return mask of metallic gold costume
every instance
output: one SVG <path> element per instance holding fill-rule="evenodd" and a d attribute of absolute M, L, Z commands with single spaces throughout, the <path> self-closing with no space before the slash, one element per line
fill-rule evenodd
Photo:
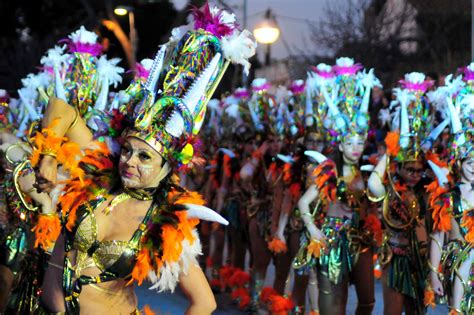
<path fill-rule="evenodd" d="M 385 198 L 383 207 L 384 239 L 380 249 L 381 265 L 387 269 L 387 285 L 396 291 L 413 299 L 417 314 L 425 314 L 425 309 L 423 303 L 424 290 L 427 273 L 427 242 L 419 242 L 416 232 L 416 228 L 421 221 L 425 220 L 425 208 L 420 197 L 416 195 L 413 191 L 404 193 L 401 197 L 390 184 L 388 193 Z"/>
<path fill-rule="evenodd" d="M 469 259 L 470 254 L 472 250 L 472 244 L 465 240 L 466 235 L 468 232 L 468 228 L 462 226 L 461 222 L 464 215 L 474 215 L 474 209 L 470 209 L 462 210 L 461 194 L 459 187 L 455 187 L 451 193 L 450 200 L 450 205 L 452 205 L 452 216 L 458 225 L 460 233 L 461 233 L 464 239 L 452 239 L 443 247 L 441 263 L 441 267 L 443 274 L 445 291 L 448 296 L 452 296 L 454 282 L 456 278 L 460 280 L 462 284 L 464 293 L 461 305 L 461 311 L 466 314 L 472 314 L 474 311 L 474 263 L 471 263 L 469 277 L 468 279 L 464 279 L 460 276 L 459 269 L 464 262 Z"/>

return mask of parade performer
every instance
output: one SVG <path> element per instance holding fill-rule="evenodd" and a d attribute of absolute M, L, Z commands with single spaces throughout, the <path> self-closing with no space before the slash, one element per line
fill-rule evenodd
<path fill-rule="evenodd" d="M 191 161 L 193 155 L 192 138 L 200 129 L 207 102 L 219 81 L 229 61 L 248 65 L 247 58 L 253 55 L 255 48 L 248 31 L 239 32 L 236 28 L 234 16 L 218 9 L 205 6 L 202 11 L 195 11 L 192 29 L 179 36 L 176 31 L 169 45 L 174 47 L 161 46 L 146 84 L 135 82 L 126 90 L 130 100 L 121 107 L 122 115 L 126 117 L 122 122 L 122 142 L 118 165 L 114 163 L 110 152 L 102 143 L 91 145 L 92 135 L 78 111 L 58 99 L 51 99 L 43 120 L 43 133 L 55 146 L 46 146 L 36 141 L 37 150 L 32 157 L 40 155 L 39 188 L 46 189 L 54 184 L 57 167 L 56 158 L 63 146 L 63 135 L 87 150 L 60 199 L 63 215 L 64 229 L 56 244 L 46 273 L 40 301 L 35 312 L 39 315 L 65 311 L 72 314 L 117 312 L 136 313 L 137 302 L 132 287 L 126 284 L 136 281 L 140 284 L 147 277 L 153 282 L 152 288 L 160 290 L 173 289 L 178 281 L 190 299 L 189 314 L 208 314 L 215 308 L 214 299 L 202 271 L 196 264 L 195 257 L 199 252 L 199 241 L 194 229 L 199 217 L 222 222 L 221 218 L 207 208 L 200 206 L 203 202 L 198 196 L 179 187 L 172 173 Z"/>
<path fill-rule="evenodd" d="M 251 198 L 246 206 L 249 234 L 250 249 L 252 262 L 250 292 L 251 298 L 249 310 L 256 312 L 260 306 L 259 301 L 266 275 L 267 268 L 272 259 L 272 252 L 268 249 L 268 244 L 276 228 L 276 224 L 273 218 L 276 210 L 278 214 L 283 194 L 282 169 L 283 162 L 275 158 L 281 149 L 281 142 L 276 131 L 276 112 L 277 106 L 274 98 L 270 91 L 271 85 L 266 79 L 258 78 L 252 82 L 253 95 L 248 103 L 249 113 L 253 122 L 253 126 L 258 136 L 257 144 L 258 148 L 252 154 L 252 158 L 245 163 L 240 171 L 240 175 L 245 193 Z"/>
<path fill-rule="evenodd" d="M 324 95 L 325 103 L 328 109 L 326 119 L 327 133 L 333 136 L 332 145 L 338 145 L 332 160 L 317 152 L 306 152 L 320 163 L 313 174 L 314 182 L 299 199 L 298 206 L 311 239 L 304 245 L 306 264 L 316 265 L 319 291 L 319 309 L 321 314 L 345 314 L 349 283 L 355 283 L 358 300 L 356 314 L 371 314 L 374 304 L 374 289 L 372 249 L 380 224 L 376 216 L 368 213 L 365 195 L 365 186 L 359 166 L 359 161 L 362 155 L 369 125 L 368 116 L 368 103 L 372 87 L 380 84 L 373 74 L 373 69 L 368 72 L 360 71 L 362 66 L 353 62 L 351 58 L 339 58 L 330 72 L 336 75 L 335 79 L 321 81 L 320 92 Z M 316 213 L 310 210 L 310 203 L 317 201 Z"/>
<path fill-rule="evenodd" d="M 388 133 L 385 140 L 387 148 L 386 153 L 380 160 L 369 178 L 369 189 L 370 195 L 374 201 L 383 201 L 383 216 L 384 230 L 383 243 L 380 249 L 380 263 L 382 267 L 382 273 L 384 304 L 384 314 L 402 314 L 403 310 L 410 314 L 424 314 L 423 294 L 426 280 L 427 241 L 430 225 L 424 200 L 423 190 L 420 184 L 425 168 L 422 148 L 428 140 L 428 127 L 430 123 L 429 106 L 425 93 L 433 83 L 425 79 L 425 74 L 414 72 L 405 75 L 404 80 L 400 80 L 400 87 L 394 89 L 395 100 L 390 105 L 395 108 L 392 124 L 392 132 Z"/>
<path fill-rule="evenodd" d="M 431 236 L 430 259 L 429 263 L 431 288 L 427 289 L 425 302 L 434 305 L 434 292 L 441 297 L 447 295 L 451 314 L 472 314 L 474 310 L 474 291 L 473 284 L 474 252 L 472 248 L 474 228 L 474 223 L 472 218 L 474 207 L 474 152 L 472 147 L 474 134 L 473 118 L 474 110 L 472 104 L 474 77 L 474 63 L 464 69 L 463 82 L 460 76 L 453 80 L 451 75 L 446 77 L 446 86 L 438 88 L 439 100 L 448 107 L 452 134 L 448 152 L 448 162 L 435 158 L 429 161 L 437 177 L 427 188 L 430 194 L 429 203 L 432 208 L 433 232 Z"/>
<path fill-rule="evenodd" d="M 284 190 L 282 204 L 280 211 L 275 213 L 279 217 L 275 218 L 277 228 L 269 247 L 275 254 L 275 279 L 273 287 L 279 295 L 289 295 L 295 306 L 291 309 L 291 314 L 305 314 L 306 289 L 309 279 L 309 272 L 294 272 L 293 288 L 290 287 L 290 270 L 293 261 L 300 247 L 300 240 L 301 234 L 304 230 L 304 224 L 296 205 L 304 189 L 306 178 L 306 164 L 307 158 L 303 153 L 307 147 L 304 141 L 304 133 L 308 130 L 304 127 L 305 117 L 306 96 L 305 82 L 301 80 L 295 80 L 288 89 L 280 87 L 276 94 L 277 101 L 281 104 L 277 116 L 278 124 L 284 127 L 285 140 L 285 148 L 291 155 L 276 155 L 284 162 L 283 171 Z M 312 305 L 312 312 L 318 309 Z M 284 97 L 279 96 L 281 93 Z M 311 145 L 310 149 L 314 149 Z"/>

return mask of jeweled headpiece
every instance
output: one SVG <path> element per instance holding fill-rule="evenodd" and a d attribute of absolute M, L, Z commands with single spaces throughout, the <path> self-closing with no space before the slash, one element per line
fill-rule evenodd
<path fill-rule="evenodd" d="M 463 82 L 465 83 L 462 89 L 456 94 L 452 93 L 447 99 L 448 106 L 453 136 L 452 143 L 450 147 L 450 160 L 462 160 L 469 156 L 473 156 L 474 154 L 473 146 L 474 136 L 474 63 L 472 63 L 463 69 Z"/>
<path fill-rule="evenodd" d="M 193 23 L 192 28 L 179 38 L 177 32 L 173 32 L 173 40 L 178 40 L 176 46 L 172 51 L 168 51 L 168 45 L 175 44 L 171 42 L 162 46 L 155 59 L 148 78 L 144 84 L 140 82 L 132 83 L 128 90 L 134 96 L 134 100 L 121 108 L 122 113 L 130 115 L 132 119 L 132 127 L 125 131 L 124 135 L 137 137 L 145 141 L 164 157 L 167 161 L 180 164 L 186 164 L 191 160 L 194 151 L 191 141 L 201 128 L 206 110 L 206 106 L 230 61 L 248 66 L 246 60 L 255 53 L 255 42 L 251 39 L 248 31 L 238 31 L 235 16 L 206 4 L 202 9 L 193 11 Z"/>
<path fill-rule="evenodd" d="M 431 124 L 430 120 L 430 115 L 429 104 L 425 95 L 426 91 L 433 85 L 433 81 L 425 80 L 425 74 L 417 72 L 413 72 L 405 75 L 404 80 L 399 81 L 400 86 L 392 90 L 396 99 L 391 103 L 390 108 L 395 109 L 392 121 L 392 131 L 387 136 L 386 140 L 388 153 L 394 157 L 397 161 L 404 162 L 417 160 L 421 152 L 421 145 L 428 136 L 428 128 Z"/>
<path fill-rule="evenodd" d="M 327 117 L 328 109 L 324 95 L 323 90 L 327 93 L 332 93 L 332 89 L 335 85 L 336 76 L 331 66 L 320 62 L 316 67 L 312 67 L 312 71 L 307 73 L 306 88 L 306 96 L 305 101 L 306 105 L 305 110 L 305 132 L 314 134 L 314 137 L 320 139 L 328 139 L 329 133 L 325 133 L 324 123 Z"/>
<path fill-rule="evenodd" d="M 345 57 L 341 57 L 336 60 L 336 65 L 331 68 L 337 77 L 331 85 L 322 86 L 321 91 L 328 109 L 327 118 L 329 118 L 330 123 L 325 126 L 329 133 L 335 141 L 340 142 L 353 135 L 359 135 L 366 137 L 369 126 L 369 122 L 368 109 L 371 91 L 374 86 L 382 87 L 380 81 L 375 77 L 373 69 L 360 71 L 363 69 L 362 65 L 354 63 L 353 59 Z"/>
<path fill-rule="evenodd" d="M 254 126 L 257 133 L 276 134 L 276 102 L 273 96 L 268 90 L 273 86 L 264 78 L 256 78 L 251 82 L 252 95 L 248 103 L 249 112 Z"/>

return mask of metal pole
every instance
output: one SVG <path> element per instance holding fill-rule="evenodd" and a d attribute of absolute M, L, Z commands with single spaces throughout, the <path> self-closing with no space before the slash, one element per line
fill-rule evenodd
<path fill-rule="evenodd" d="M 243 29 L 246 29 L 247 27 L 247 0 L 243 0 Z M 245 74 L 244 69 L 242 66 L 242 87 L 246 87 L 248 83 L 248 76 Z"/>
<path fill-rule="evenodd" d="M 471 61 L 474 61 L 474 0 L 471 0 Z"/>
<path fill-rule="evenodd" d="M 130 32 L 129 32 L 131 47 L 132 62 L 133 68 L 135 68 L 136 58 L 136 37 L 135 22 L 135 18 L 134 13 L 131 9 L 129 12 L 129 24 Z"/>
<path fill-rule="evenodd" d="M 271 44 L 267 44 L 266 46 L 265 59 L 265 66 L 269 66 L 270 64 L 271 47 Z"/>

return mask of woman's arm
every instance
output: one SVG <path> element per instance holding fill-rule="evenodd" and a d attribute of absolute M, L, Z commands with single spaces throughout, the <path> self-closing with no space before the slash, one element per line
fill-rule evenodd
<path fill-rule="evenodd" d="M 242 181 L 249 181 L 253 178 L 254 173 L 260 162 L 260 160 L 266 152 L 268 148 L 268 143 L 266 140 L 252 155 L 251 159 L 248 162 L 244 164 L 240 171 L 240 177 Z"/>
<path fill-rule="evenodd" d="M 444 291 L 443 286 L 439 277 L 439 266 L 441 259 L 442 251 L 442 247 L 444 243 L 445 236 L 443 231 L 437 231 L 432 233 L 431 237 L 430 248 L 430 256 L 429 260 L 430 274 L 430 280 L 432 288 L 435 293 L 440 296 L 444 296 Z"/>
<path fill-rule="evenodd" d="M 186 274 L 182 273 L 179 278 L 180 286 L 190 302 L 190 304 L 185 314 L 188 315 L 205 315 L 210 314 L 217 308 L 214 296 L 207 280 L 201 268 L 197 265 L 191 264 L 188 269 Z"/>
<path fill-rule="evenodd" d="M 288 222 L 290 213 L 293 207 L 292 198 L 291 194 L 288 188 L 285 188 L 283 195 L 283 198 L 281 202 L 281 207 L 279 212 L 278 223 L 276 230 L 275 236 L 282 241 L 285 242 L 284 233 L 286 226 Z"/>
<path fill-rule="evenodd" d="M 371 194 L 376 198 L 381 198 L 386 195 L 386 190 L 382 178 L 383 180 L 384 174 L 385 175 L 387 163 L 387 158 L 385 153 L 381 158 L 374 170 L 371 174 L 368 180 L 368 187 L 370 191 Z"/>
<path fill-rule="evenodd" d="M 62 100 L 57 98 L 50 98 L 49 102 L 44 114 L 42 121 L 42 128 L 49 127 L 49 129 L 53 130 L 56 136 L 59 137 L 66 136 L 69 140 L 69 141 L 77 143 L 82 148 L 90 144 L 94 136 L 87 126 L 85 121 L 80 117 L 74 107 L 71 106 Z M 55 124 L 51 125 L 54 120 Z"/>
<path fill-rule="evenodd" d="M 77 143 L 82 148 L 87 146 L 92 141 L 93 137 L 84 120 L 80 117 L 75 109 L 62 100 L 57 98 L 50 98 L 48 105 L 45 111 L 42 123 L 43 128 L 47 127 L 54 132 L 56 137 L 68 137 L 69 141 Z M 55 157 L 48 155 L 43 155 L 39 165 L 39 169 L 37 175 L 38 189 L 49 191 L 56 185 L 57 177 L 57 168 L 58 166 Z"/>
<path fill-rule="evenodd" d="M 324 234 L 318 229 L 314 223 L 312 215 L 311 215 L 309 207 L 310 203 L 314 201 L 319 195 L 316 185 L 312 184 L 301 197 L 298 202 L 298 207 L 301 213 L 302 218 L 309 233 L 312 239 L 320 240 L 324 240 L 326 238 Z"/>

